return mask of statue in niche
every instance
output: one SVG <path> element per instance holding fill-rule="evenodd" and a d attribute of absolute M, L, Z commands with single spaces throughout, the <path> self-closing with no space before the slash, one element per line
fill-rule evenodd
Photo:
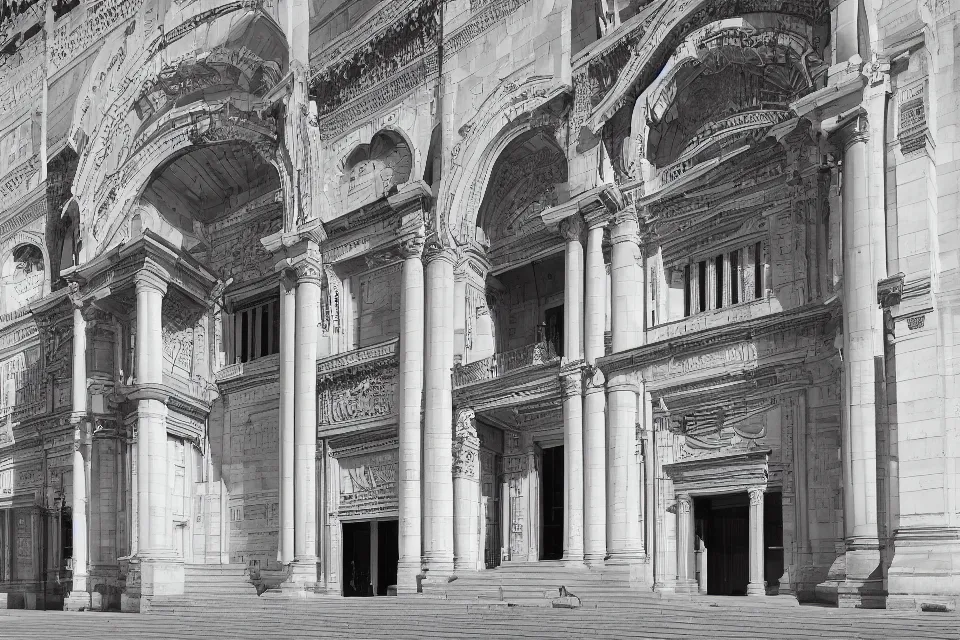
<path fill-rule="evenodd" d="M 412 167 L 412 154 L 406 142 L 399 136 L 383 130 L 376 134 L 369 144 L 358 146 L 347 158 L 344 175 L 341 179 L 341 200 L 344 204 L 343 213 L 349 212 L 372 202 L 386 195 L 397 186 L 409 180 Z"/>

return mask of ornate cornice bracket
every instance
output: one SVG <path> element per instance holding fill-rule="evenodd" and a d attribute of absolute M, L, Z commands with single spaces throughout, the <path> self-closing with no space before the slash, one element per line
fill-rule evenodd
<path fill-rule="evenodd" d="M 905 273 L 898 273 L 878 281 L 877 286 L 877 295 L 878 305 L 883 309 L 889 309 L 894 306 L 899 305 L 903 296 Z"/>

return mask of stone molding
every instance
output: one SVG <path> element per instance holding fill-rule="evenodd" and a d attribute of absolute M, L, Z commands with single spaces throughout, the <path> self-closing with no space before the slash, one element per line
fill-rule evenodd
<path fill-rule="evenodd" d="M 142 291 L 152 290 L 159 292 L 161 296 L 165 296 L 167 292 L 167 283 L 159 276 L 151 271 L 145 270 L 141 270 L 136 273 L 134 277 L 135 289 L 138 294 Z M 71 300 L 75 299 L 71 295 Z M 78 303 L 74 302 L 75 306 Z M 79 293 L 79 286 L 77 289 Z"/>
<path fill-rule="evenodd" d="M 866 143 L 870 138 L 870 124 L 865 112 L 861 111 L 855 114 L 839 127 L 833 134 L 838 144 L 837 146 L 845 153 L 854 145 L 860 143 Z"/>
<path fill-rule="evenodd" d="M 673 481 L 675 491 L 692 495 L 713 495 L 766 489 L 768 476 L 768 462 L 771 449 L 754 449 L 741 452 L 719 454 L 686 459 L 681 461 L 663 465 L 664 473 Z"/>

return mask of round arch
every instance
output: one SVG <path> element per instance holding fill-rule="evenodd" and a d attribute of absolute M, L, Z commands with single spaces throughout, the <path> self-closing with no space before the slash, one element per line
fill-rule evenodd
<path fill-rule="evenodd" d="M 442 176 L 436 215 L 439 229 L 447 228 L 458 244 L 466 244 L 473 236 L 481 203 L 497 158 L 512 141 L 535 126 L 529 117 L 535 110 L 569 90 L 569 86 L 553 76 L 531 76 L 519 81 L 508 78 L 482 103 L 476 115 L 458 130 L 460 139 L 452 149 L 452 171 Z"/>

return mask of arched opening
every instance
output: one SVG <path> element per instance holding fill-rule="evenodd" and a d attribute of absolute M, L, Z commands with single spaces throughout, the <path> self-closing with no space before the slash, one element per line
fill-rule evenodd
<path fill-rule="evenodd" d="M 44 256 L 40 248 L 32 244 L 22 244 L 15 248 L 11 254 L 6 258 L 2 266 L 2 276 L 2 313 L 9 313 L 21 308 L 30 302 L 42 297 L 45 274 Z"/>

